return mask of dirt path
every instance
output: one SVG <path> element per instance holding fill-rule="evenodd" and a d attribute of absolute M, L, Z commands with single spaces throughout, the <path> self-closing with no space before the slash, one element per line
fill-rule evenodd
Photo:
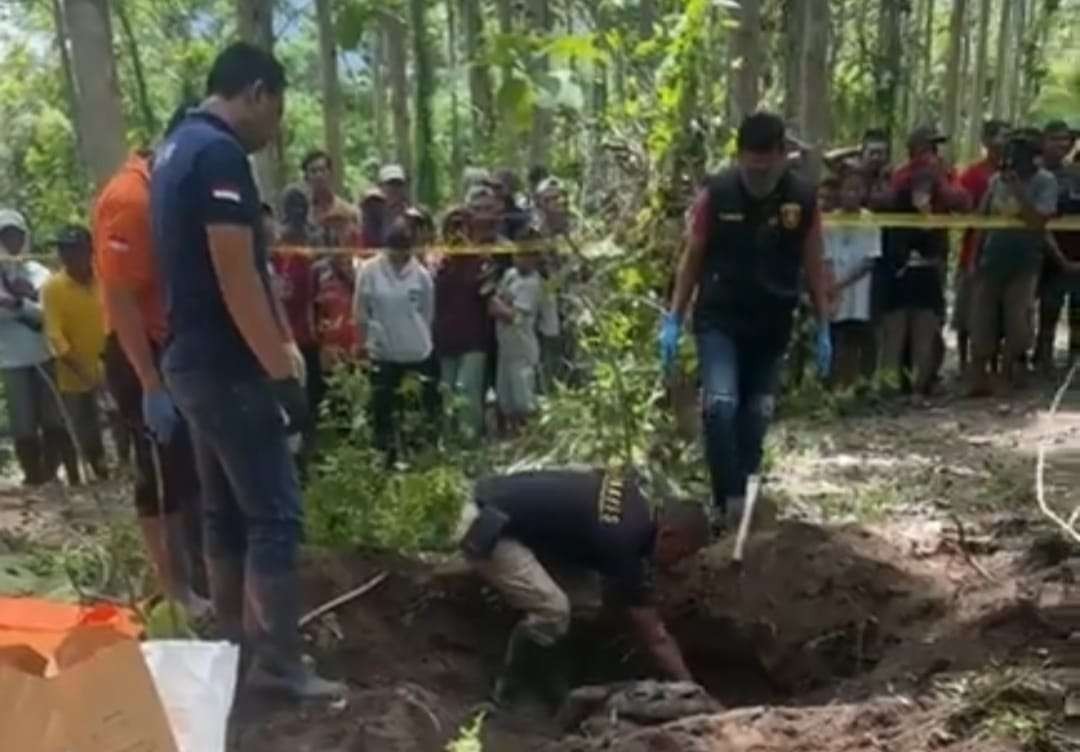
<path fill-rule="evenodd" d="M 1041 439 L 1049 442 L 1048 495 L 1063 511 L 1080 502 L 1080 397 L 1077 392 L 1052 422 L 1039 414 L 1047 399 L 1040 393 L 1007 408 L 993 402 L 948 402 L 927 410 L 905 410 L 835 421 L 784 421 L 773 434 L 772 469 L 766 492 L 780 502 L 781 522 L 754 535 L 741 577 L 729 566 L 730 540 L 721 542 L 660 582 L 661 606 L 699 681 L 730 712 L 648 728 L 587 724 L 597 739 L 571 736 L 547 719 L 490 717 L 483 730 L 486 751 L 615 749 L 893 750 L 960 749 L 1067 749 L 1054 735 L 1060 706 L 1062 625 L 1044 617 L 1039 599 L 1072 575 L 1070 550 L 1036 514 L 1032 487 L 1034 450 Z M 483 705 L 514 618 L 489 591 L 445 562 L 409 562 L 372 555 L 312 554 L 305 568 L 307 598 L 313 605 L 389 570 L 387 581 L 359 601 L 341 609 L 309 630 L 312 652 L 327 672 L 348 680 L 353 690 L 346 707 L 302 708 L 243 699 L 233 725 L 233 752 L 343 752 L 441 749 Z M 28 500 L 0 488 L 0 539 L 60 543 L 90 522 L 101 505 L 81 495 Z M 643 665 L 617 623 L 604 616 L 599 622 L 575 624 L 576 685 L 610 682 L 642 675 Z M 111 515 L 128 514 L 120 487 L 104 495 Z"/>

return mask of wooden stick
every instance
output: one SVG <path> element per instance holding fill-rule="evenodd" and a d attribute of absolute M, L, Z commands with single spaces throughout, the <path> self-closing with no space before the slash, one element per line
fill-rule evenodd
<path fill-rule="evenodd" d="M 364 584 L 326 602 L 303 615 L 297 624 L 301 629 L 316 619 L 351 601 L 356 599 L 371 591 L 379 585 L 388 577 L 390 573 L 383 571 Z"/>

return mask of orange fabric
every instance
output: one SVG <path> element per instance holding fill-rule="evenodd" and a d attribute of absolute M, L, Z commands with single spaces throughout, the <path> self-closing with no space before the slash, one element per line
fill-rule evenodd
<path fill-rule="evenodd" d="M 131 157 L 104 187 L 94 207 L 92 225 L 95 267 L 103 292 L 107 289 L 125 289 L 134 294 L 150 339 L 159 344 L 165 340 L 167 329 L 161 288 L 152 251 L 152 233 L 150 211 L 150 166 L 148 157 L 136 154 Z M 106 312 L 106 328 L 111 331 L 112 327 Z"/>
<path fill-rule="evenodd" d="M 137 638 L 142 630 L 135 620 L 135 614 L 130 610 L 107 604 L 83 606 L 32 598 L 0 598 L 0 647 L 16 645 L 28 645 L 46 658 L 52 658 L 56 650 L 72 630 L 78 627 L 109 627 L 127 637 Z"/>

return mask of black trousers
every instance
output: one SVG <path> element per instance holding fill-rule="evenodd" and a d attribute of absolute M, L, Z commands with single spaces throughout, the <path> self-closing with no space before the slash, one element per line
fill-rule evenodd
<path fill-rule="evenodd" d="M 135 485 L 135 505 L 139 516 L 155 516 L 159 515 L 158 484 L 151 442 L 147 435 L 142 416 L 142 389 L 138 377 L 123 351 L 115 334 L 110 334 L 106 342 L 104 358 L 107 385 L 117 405 L 119 415 L 129 429 L 133 438 L 136 474 Z M 179 422 L 170 443 L 159 448 L 163 479 L 164 497 L 162 506 L 166 515 L 183 509 L 195 519 L 199 519 L 200 491 L 195 468 L 194 454 L 188 429 L 182 418 L 178 418 Z"/>
<path fill-rule="evenodd" d="M 438 361 L 433 357 L 424 361 L 413 363 L 395 363 L 384 361 L 373 361 L 371 371 L 371 395 L 369 407 L 376 447 L 387 454 L 392 463 L 401 448 L 415 448 L 434 442 L 438 435 L 441 405 Z"/>

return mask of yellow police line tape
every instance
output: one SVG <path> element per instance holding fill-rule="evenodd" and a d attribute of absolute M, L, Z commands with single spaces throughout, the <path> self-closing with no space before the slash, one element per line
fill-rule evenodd
<path fill-rule="evenodd" d="M 920 214 L 884 213 L 847 214 L 831 213 L 822 216 L 823 227 L 854 227 L 908 229 L 983 230 L 1023 229 L 1027 226 L 1018 218 L 975 214 Z M 565 236 L 546 239 L 478 245 L 455 245 L 433 244 L 420 247 L 421 251 L 447 256 L 510 255 L 531 252 L 545 253 L 570 251 L 573 244 Z M 282 255 L 325 256 L 344 255 L 365 258 L 375 255 L 385 249 L 377 248 L 324 247 L 287 245 L 277 245 L 272 249 L 274 253 Z M 1047 230 L 1080 232 L 1080 215 L 1053 219 L 1047 226 Z"/>

